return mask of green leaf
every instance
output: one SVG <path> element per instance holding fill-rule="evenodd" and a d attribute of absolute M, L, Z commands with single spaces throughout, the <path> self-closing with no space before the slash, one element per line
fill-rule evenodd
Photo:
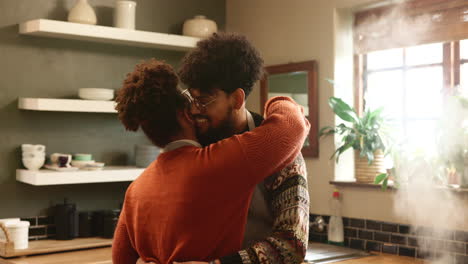
<path fill-rule="evenodd" d="M 359 119 L 356 113 L 353 108 L 350 107 L 350 106 L 340 99 L 335 97 L 331 97 L 329 100 L 329 104 L 330 106 L 333 110 L 336 115 L 342 119 L 349 122 L 355 123 L 359 122 Z"/>
<path fill-rule="evenodd" d="M 382 185 L 382 189 L 383 191 L 387 190 L 388 186 L 388 178 L 387 178 L 383 181 Z"/>
<path fill-rule="evenodd" d="M 324 126 L 326 127 L 321 128 L 318 135 L 319 135 L 319 137 L 330 135 L 335 133 L 335 129 L 334 128 L 329 126 Z"/>
<path fill-rule="evenodd" d="M 388 177 L 387 173 L 383 173 L 381 174 L 380 174 L 375 177 L 374 184 L 379 184 Z"/>

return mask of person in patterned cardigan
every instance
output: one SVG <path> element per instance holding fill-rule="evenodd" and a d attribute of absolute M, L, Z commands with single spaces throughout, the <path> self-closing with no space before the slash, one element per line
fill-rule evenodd
<path fill-rule="evenodd" d="M 178 73 L 181 80 L 187 86 L 198 107 L 194 108 L 192 113 L 197 125 L 197 137 L 200 143 L 205 146 L 231 136 L 249 131 L 260 125 L 263 120 L 262 116 L 245 110 L 245 100 L 250 93 L 256 81 L 260 79 L 263 73 L 263 61 L 257 51 L 247 40 L 243 35 L 225 34 L 215 34 L 210 38 L 200 41 L 195 49 L 187 54 Z M 245 235 L 244 244 L 245 248 L 232 255 L 223 257 L 211 262 L 227 264 L 232 263 L 254 264 L 258 263 L 271 264 L 291 264 L 303 262 L 305 256 L 308 243 L 309 209 L 309 200 L 306 165 L 300 153 L 294 162 L 257 185 L 250 206 Z M 236 88 L 241 88 L 244 92 L 244 104 L 238 111 L 229 106 L 217 104 L 216 96 L 229 96 Z"/>
<path fill-rule="evenodd" d="M 185 56 L 178 73 L 181 80 L 188 87 L 197 107 L 193 109 L 198 131 L 197 137 L 199 142 L 205 146 L 231 136 L 249 131 L 260 125 L 263 120 L 262 116 L 246 110 L 245 105 L 245 100 L 251 92 L 255 82 L 259 80 L 263 73 L 263 61 L 256 49 L 251 45 L 244 36 L 224 33 L 214 35 L 197 43 L 197 47 Z M 282 170 L 272 175 L 256 186 L 251 202 L 248 215 L 244 241 L 244 248 L 230 255 L 211 261 L 211 263 L 234 264 L 294 264 L 303 262 L 308 244 L 309 202 L 306 165 L 300 153 L 295 161 Z M 234 110 L 231 106 L 219 104 L 218 96 L 229 96 L 240 87 L 244 91 L 243 105 L 238 110 Z M 195 260 L 184 264 L 199 264 L 204 263 Z"/>

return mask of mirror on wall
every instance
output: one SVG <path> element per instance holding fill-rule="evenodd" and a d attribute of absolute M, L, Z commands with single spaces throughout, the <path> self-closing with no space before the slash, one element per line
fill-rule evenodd
<path fill-rule="evenodd" d="M 318 136 L 318 98 L 317 75 L 317 65 L 315 61 L 304 61 L 306 62 L 293 63 L 269 66 L 265 68 L 266 72 L 265 76 L 261 81 L 261 106 L 263 107 L 268 99 L 275 96 L 287 96 L 292 98 L 298 103 L 304 107 L 304 111 L 311 125 L 310 132 L 304 144 L 302 151 L 302 155 L 309 157 L 318 157 L 319 153 Z"/>

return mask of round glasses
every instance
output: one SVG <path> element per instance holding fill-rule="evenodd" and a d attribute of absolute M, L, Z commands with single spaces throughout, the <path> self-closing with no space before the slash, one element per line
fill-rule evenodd
<path fill-rule="evenodd" d="M 199 100 L 193 97 L 190 93 L 188 89 L 186 89 L 182 91 L 182 95 L 186 96 L 190 103 L 194 105 L 201 111 L 206 111 L 208 105 L 212 103 L 218 99 L 216 98 L 215 98 L 205 103 L 200 102 Z"/>

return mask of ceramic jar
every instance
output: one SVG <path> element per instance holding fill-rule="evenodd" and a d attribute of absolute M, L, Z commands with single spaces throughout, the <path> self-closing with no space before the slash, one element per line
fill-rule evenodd
<path fill-rule="evenodd" d="M 75 5 L 70 11 L 68 17 L 68 21 L 71 22 L 78 23 L 96 25 L 97 21 L 96 15 L 92 7 L 89 5 L 88 0 L 78 0 Z"/>
<path fill-rule="evenodd" d="M 189 19 L 184 22 L 183 29 L 183 35 L 195 37 L 204 38 L 210 37 L 213 33 L 217 32 L 217 24 L 212 20 L 208 19 L 204 16 L 200 15 L 196 15 L 193 19 Z"/>
<path fill-rule="evenodd" d="M 136 2 L 134 1 L 117 1 L 116 4 L 114 15 L 114 26 L 118 28 L 133 29 L 135 29 L 135 22 Z"/>

